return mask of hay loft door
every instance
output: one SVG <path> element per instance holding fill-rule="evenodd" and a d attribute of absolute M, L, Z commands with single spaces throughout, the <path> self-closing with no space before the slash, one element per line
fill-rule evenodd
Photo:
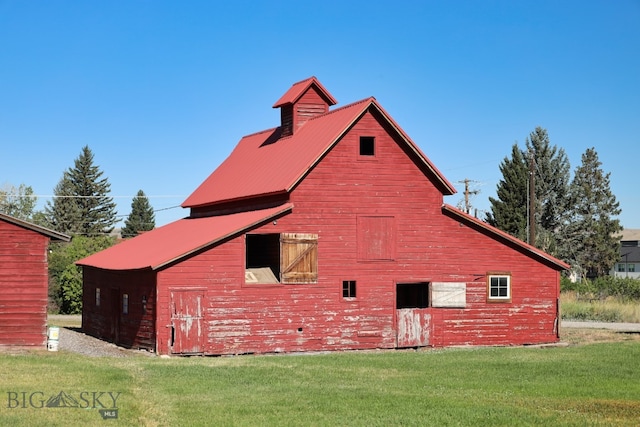
<path fill-rule="evenodd" d="M 204 298 L 204 291 L 200 290 L 171 290 L 171 352 L 175 354 L 200 354 L 204 352 L 203 306 Z"/>

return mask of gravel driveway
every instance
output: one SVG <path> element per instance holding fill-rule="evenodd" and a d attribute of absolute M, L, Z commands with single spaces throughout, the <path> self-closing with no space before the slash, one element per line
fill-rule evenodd
<path fill-rule="evenodd" d="M 153 353 L 142 351 L 132 350 L 119 347 L 114 344 L 103 341 L 85 334 L 74 328 L 60 328 L 59 333 L 59 350 L 69 351 L 92 357 L 128 357 L 136 354 L 151 355 Z"/>

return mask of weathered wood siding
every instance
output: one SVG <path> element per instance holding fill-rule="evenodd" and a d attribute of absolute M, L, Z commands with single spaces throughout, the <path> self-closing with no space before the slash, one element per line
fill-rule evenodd
<path fill-rule="evenodd" d="M 305 92 L 295 104 L 293 110 L 294 132 L 305 123 L 312 118 L 328 112 L 329 107 L 327 103 L 316 89 L 314 88 Z"/>
<path fill-rule="evenodd" d="M 256 233 L 306 233 L 318 235 L 318 283 L 261 285 L 244 283 L 245 236 L 238 236 L 157 273 L 157 350 L 161 353 L 172 352 L 171 290 L 182 289 L 204 292 L 203 329 L 206 335 L 202 353 L 225 354 L 378 348 L 398 347 L 398 323 L 396 305 L 396 283 L 445 282 L 466 283 L 466 308 L 427 308 L 422 311 L 423 326 L 429 329 L 417 332 L 424 344 L 436 346 L 489 344 L 504 345 L 558 341 L 555 327 L 559 290 L 559 272 L 480 231 L 472 229 L 442 212 L 443 195 L 431 182 L 372 114 L 366 114 L 301 182 L 290 195 L 295 207 L 292 213 L 254 229 Z M 512 302 L 488 303 L 486 277 L 488 271 L 509 271 L 512 282 Z M 375 136 L 375 156 L 359 156 L 359 136 Z M 358 244 L 376 236 L 393 236 L 383 242 L 393 247 L 358 248 Z M 356 280 L 357 298 L 342 298 L 342 283 L 346 280 Z M 361 228 L 373 229 L 373 237 Z M 385 218 L 373 222 L 366 218 Z"/>
<path fill-rule="evenodd" d="M 149 271 L 106 271 L 90 267 L 83 267 L 83 302 L 82 329 L 87 334 L 113 342 L 124 347 L 155 350 L 155 317 L 156 305 L 155 282 L 155 272 Z M 126 294 L 126 313 L 123 306 Z M 99 297 L 96 295 L 99 288 Z"/>
<path fill-rule="evenodd" d="M 47 250 L 49 238 L 41 234 L 7 222 L 0 220 L 0 345 L 19 346 L 46 346 L 46 335 L 48 284 Z"/>

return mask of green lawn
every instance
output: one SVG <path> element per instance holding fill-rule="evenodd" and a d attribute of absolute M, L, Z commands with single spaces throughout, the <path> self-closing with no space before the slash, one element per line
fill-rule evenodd
<path fill-rule="evenodd" d="M 497 348 L 335 353 L 331 354 L 164 359 L 144 356 L 125 358 L 91 358 L 65 353 L 0 354 L 1 391 L 0 426 L 117 425 L 217 426 L 221 425 L 328 426 L 356 425 L 360 426 L 525 425 L 637 425 L 640 419 L 640 341 L 634 341 L 549 348 Z M 41 402 L 62 392 L 75 398 L 81 408 L 39 408 Z M 112 407 L 112 396 L 117 396 L 118 419 L 103 419 L 98 411 L 99 403 Z"/>

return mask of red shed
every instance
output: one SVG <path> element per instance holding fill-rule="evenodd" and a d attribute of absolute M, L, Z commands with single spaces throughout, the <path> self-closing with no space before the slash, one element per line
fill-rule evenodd
<path fill-rule="evenodd" d="M 0 213 L 0 346 L 46 346 L 47 301 L 48 303 L 48 246 L 50 239 L 65 241 L 69 241 L 71 237 L 7 215 Z"/>
<path fill-rule="evenodd" d="M 512 345 L 556 342 L 558 338 L 560 272 L 568 265 L 442 202 L 443 196 L 454 194 L 456 190 L 373 97 L 339 108 L 329 109 L 336 101 L 315 77 L 298 82 L 273 105 L 281 110 L 281 126 L 243 137 L 230 155 L 183 203 L 191 215 L 79 261 L 84 273 L 83 328 L 87 333 L 127 346 L 145 348 L 164 354 L 228 354 L 465 345 Z"/>

